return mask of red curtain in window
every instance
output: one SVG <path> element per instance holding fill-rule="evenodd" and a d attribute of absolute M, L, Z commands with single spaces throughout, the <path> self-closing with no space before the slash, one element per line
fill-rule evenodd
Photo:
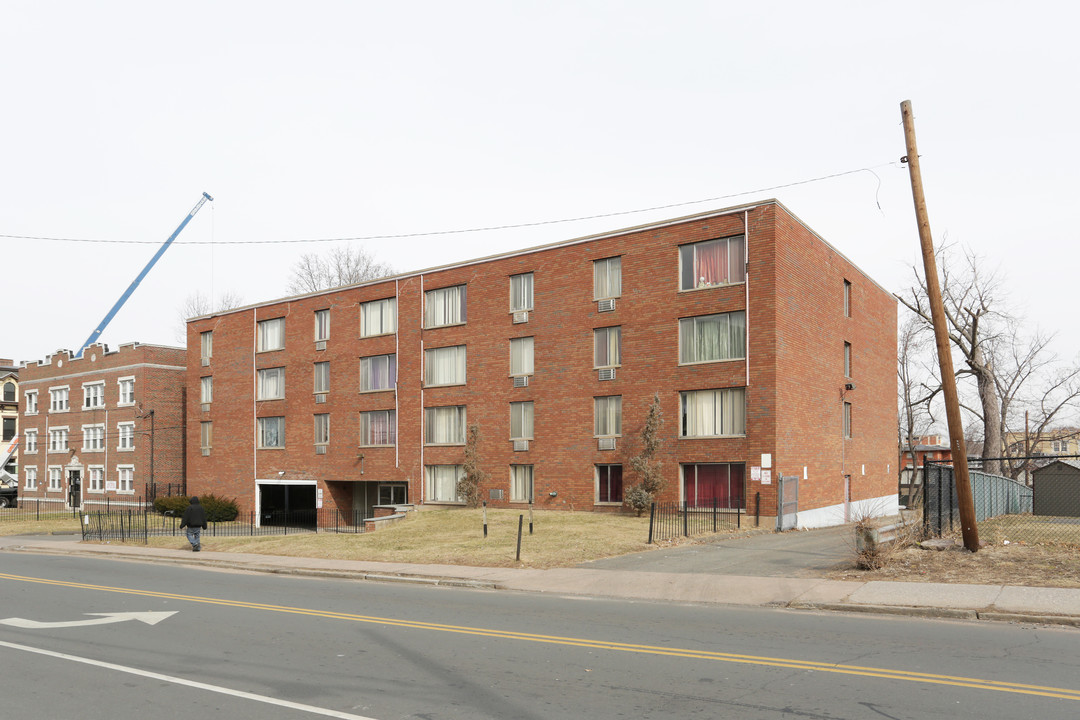
<path fill-rule="evenodd" d="M 741 464 L 702 464 L 698 465 L 685 465 L 683 470 L 684 486 L 684 497 L 689 507 L 712 508 L 715 499 L 717 508 L 728 509 L 738 509 L 743 507 L 743 493 L 745 473 L 745 466 Z"/>
<path fill-rule="evenodd" d="M 726 281 L 727 268 L 726 253 L 721 252 L 726 250 L 726 243 L 715 242 L 701 244 L 695 247 L 695 286 L 719 284 Z"/>

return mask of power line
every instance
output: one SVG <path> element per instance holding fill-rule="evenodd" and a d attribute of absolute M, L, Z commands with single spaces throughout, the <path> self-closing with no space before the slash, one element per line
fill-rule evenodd
<path fill-rule="evenodd" d="M 635 209 L 568 218 L 448 230 L 345 237 L 277 240 L 243 240 L 223 241 L 219 240 L 203 241 L 198 240 L 178 241 L 174 245 L 257 245 L 280 244 L 303 244 L 394 239 L 451 235 L 535 227 L 622 216 L 712 202 L 779 190 L 833 179 L 862 172 L 871 172 L 884 167 L 895 166 L 895 161 L 874 166 L 855 169 L 759 189 L 701 199 Z M 160 244 L 160 240 L 113 240 L 0 234 L 0 238 L 57 242 L 108 244 Z"/>

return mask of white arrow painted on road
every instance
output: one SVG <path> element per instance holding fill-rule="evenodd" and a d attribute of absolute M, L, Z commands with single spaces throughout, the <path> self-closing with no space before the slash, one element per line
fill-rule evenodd
<path fill-rule="evenodd" d="M 27 629 L 62 628 L 88 626 L 105 624 L 136 620 L 150 625 L 154 625 L 175 614 L 177 610 L 167 612 L 131 612 L 109 613 L 85 613 L 89 615 L 96 615 L 101 617 L 83 620 L 52 622 L 43 622 L 21 618 L 14 618 L 0 619 L 0 624 Z"/>

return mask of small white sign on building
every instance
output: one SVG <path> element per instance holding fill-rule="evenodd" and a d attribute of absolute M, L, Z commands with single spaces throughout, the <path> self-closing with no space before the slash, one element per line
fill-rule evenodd
<path fill-rule="evenodd" d="M 762 469 L 761 482 L 762 485 L 771 485 L 771 469 Z"/>

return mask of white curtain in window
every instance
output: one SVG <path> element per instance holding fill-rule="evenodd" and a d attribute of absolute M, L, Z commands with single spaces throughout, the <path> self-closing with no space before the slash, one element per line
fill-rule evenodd
<path fill-rule="evenodd" d="M 453 346 L 442 348 L 436 348 L 425 351 L 425 384 L 430 386 L 460 384 L 464 383 L 466 379 L 466 346 Z"/>
<path fill-rule="evenodd" d="M 533 273 L 527 273 L 525 274 L 515 275 L 510 277 L 510 307 L 511 311 L 531 310 L 533 307 Z"/>
<path fill-rule="evenodd" d="M 533 425 L 534 405 L 532 401 L 527 402 L 515 402 L 510 404 L 511 408 L 511 440 L 526 439 L 533 439 Z"/>
<path fill-rule="evenodd" d="M 318 341 L 328 340 L 330 331 L 330 310 L 320 310 L 315 312 L 315 332 L 314 339 Z"/>
<path fill-rule="evenodd" d="M 425 408 L 425 442 L 431 444 L 461 444 L 465 442 L 466 406 L 449 406 L 447 407 L 439 407 Z"/>
<path fill-rule="evenodd" d="M 510 374 L 513 376 L 526 375 L 532 375 L 534 371 L 534 337 L 512 338 L 510 342 L 511 365 Z"/>
<path fill-rule="evenodd" d="M 457 502 L 463 500 L 459 496 L 457 490 L 457 482 L 464 474 L 462 465 L 431 465 L 426 467 L 428 491 L 428 500 L 438 502 Z"/>
<path fill-rule="evenodd" d="M 425 292 L 425 327 L 436 327 L 466 322 L 466 285 L 461 285 Z"/>
<path fill-rule="evenodd" d="M 284 447 L 284 417 L 268 417 L 258 419 L 260 438 L 259 447 Z"/>
<path fill-rule="evenodd" d="M 319 393 L 324 393 L 329 391 L 329 378 L 330 362 L 320 362 L 314 364 L 314 392 Z"/>
<path fill-rule="evenodd" d="M 329 414 L 316 414 L 314 417 L 314 444 L 327 444 L 329 441 L 329 436 L 330 418 Z"/>
<path fill-rule="evenodd" d="M 745 312 L 740 311 L 731 313 L 680 319 L 680 362 L 689 363 L 736 359 L 745 357 Z"/>
<path fill-rule="evenodd" d="M 533 465 L 511 465 L 511 501 L 526 502 L 533 500 Z"/>
<path fill-rule="evenodd" d="M 201 392 L 200 403 L 211 403 L 213 399 L 213 377 L 211 376 L 201 378 Z"/>
<path fill-rule="evenodd" d="M 258 350 L 262 351 L 269 350 L 280 349 L 284 347 L 284 334 L 285 318 L 277 318 L 258 322 Z"/>
<path fill-rule="evenodd" d="M 394 445 L 396 441 L 396 411 L 390 410 L 388 411 L 378 411 L 364 412 L 360 414 L 360 432 L 361 444 L 378 446 L 387 445 Z"/>
<path fill-rule="evenodd" d="M 396 382 L 396 355 L 385 355 L 361 358 L 360 363 L 360 390 L 380 390 L 393 388 Z"/>
<path fill-rule="evenodd" d="M 212 447 L 212 421 L 205 421 L 200 423 L 200 448 L 208 448 Z"/>
<path fill-rule="evenodd" d="M 382 300 L 369 302 L 361 304 L 361 334 L 366 337 L 396 332 L 396 297 Z"/>
<path fill-rule="evenodd" d="M 594 300 L 613 298 L 621 296 L 621 257 L 616 257 L 594 261 Z"/>
<path fill-rule="evenodd" d="M 201 357 L 206 358 L 211 358 L 213 353 L 213 331 L 207 331 L 200 334 L 201 344 Z"/>
<path fill-rule="evenodd" d="M 621 361 L 621 327 L 616 327 L 594 329 L 594 367 L 606 367 L 619 365 Z"/>
<path fill-rule="evenodd" d="M 283 398 L 285 390 L 284 383 L 284 376 L 285 372 L 284 368 L 271 368 L 258 371 L 258 400 L 278 399 Z"/>
<path fill-rule="evenodd" d="M 598 436 L 612 436 L 621 434 L 621 396 L 595 397 L 594 434 Z"/>
<path fill-rule="evenodd" d="M 745 434 L 745 390 L 741 388 L 686 392 L 682 393 L 683 417 L 683 435 L 688 437 L 701 436 L 739 435 Z"/>

